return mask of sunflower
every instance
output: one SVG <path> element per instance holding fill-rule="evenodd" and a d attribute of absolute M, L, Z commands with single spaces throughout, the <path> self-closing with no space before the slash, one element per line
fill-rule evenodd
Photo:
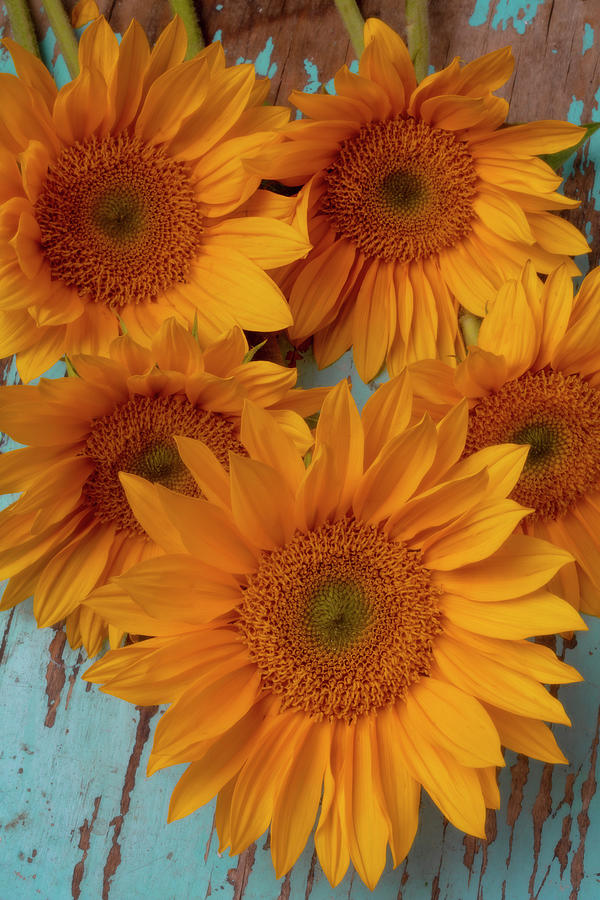
<path fill-rule="evenodd" d="M 561 569 L 552 588 L 585 613 L 600 616 L 600 268 L 588 274 L 574 300 L 572 280 L 562 265 L 542 284 L 529 264 L 518 278 L 503 285 L 481 326 L 477 346 L 469 348 L 468 357 L 455 369 L 437 360 L 423 361 L 409 367 L 415 398 L 415 419 L 426 410 L 436 419 L 444 416 L 453 405 L 468 397 L 469 423 L 464 456 L 497 443 L 509 442 L 530 445 L 527 460 L 511 497 L 533 510 L 519 525 L 522 531 L 551 541 L 571 553 L 576 561 Z"/>
<path fill-rule="evenodd" d="M 102 16 L 86 29 L 79 44 L 80 76 L 58 91 L 42 62 L 12 41 L 5 40 L 19 75 L 0 74 L 3 100 L 0 112 L 0 232 L 0 357 L 16 352 L 19 371 L 25 382 L 42 373 L 65 352 L 106 355 L 109 344 L 119 334 L 119 317 L 135 340 L 147 346 L 163 320 L 174 315 L 183 325 L 196 320 L 205 339 L 213 339 L 236 324 L 251 330 L 270 331 L 291 325 L 291 313 L 280 291 L 263 269 L 290 262 L 309 251 L 306 235 L 279 221 L 262 217 L 235 218 L 235 209 L 257 189 L 260 177 L 247 173 L 241 161 L 279 139 L 274 131 L 290 117 L 284 108 L 263 106 L 269 81 L 256 79 L 251 64 L 226 68 L 221 44 L 213 44 L 185 63 L 186 35 L 180 19 L 175 18 L 162 34 L 151 52 L 141 26 L 132 20 L 120 44 Z"/>
<path fill-rule="evenodd" d="M 314 355 L 320 368 L 329 365 L 353 344 L 356 368 L 364 381 L 372 379 L 386 361 L 390 374 L 397 374 L 407 362 L 428 357 L 451 359 L 455 353 L 456 301 L 480 316 L 502 282 L 514 276 L 529 257 L 539 272 L 547 273 L 571 256 L 590 250 L 580 231 L 550 211 L 573 208 L 578 203 L 555 192 L 562 179 L 535 154 L 553 153 L 576 144 L 586 131 L 566 122 L 544 121 L 502 128 L 508 111 L 508 102 L 491 94 L 510 77 L 514 64 L 510 48 L 497 50 L 461 68 L 456 57 L 448 67 L 425 78 L 418 86 L 405 43 L 386 25 L 375 18 L 365 22 L 365 46 L 357 75 L 344 66 L 335 77 L 336 96 L 293 92 L 290 98 L 306 117 L 282 129 L 287 140 L 268 149 L 249 164 L 252 170 L 291 185 L 303 185 L 301 195 L 308 194 L 309 235 L 314 248 L 304 261 L 291 264 L 274 275 L 287 296 L 294 319 L 289 338 L 297 343 L 314 335 Z M 271 197 L 262 195 L 265 211 L 272 209 Z M 577 275 L 579 269 L 569 260 L 569 270 Z"/>
<path fill-rule="evenodd" d="M 313 457 L 308 468 L 281 429 L 258 406 L 245 404 L 240 437 L 250 457 L 231 456 L 229 478 L 203 445 L 187 438 L 176 439 L 182 457 L 211 503 L 181 496 L 129 474 L 121 476 L 131 504 L 141 522 L 165 520 L 164 543 L 182 542 L 185 552 L 144 562 L 113 582 L 117 591 L 89 602 L 121 628 L 133 619 L 152 637 L 140 645 L 111 651 L 85 674 L 107 692 L 137 703 L 172 703 L 157 725 L 149 771 L 185 761 L 192 762 L 173 792 L 170 820 L 185 816 L 218 794 L 216 820 L 221 846 L 239 854 L 271 824 L 271 850 L 278 878 L 297 861 L 318 815 L 314 844 L 331 885 L 342 879 L 351 859 L 364 882 L 373 889 L 385 865 L 388 842 L 396 865 L 407 854 L 416 832 L 421 785 L 455 826 L 482 837 L 487 806 L 499 806 L 495 767 L 504 765 L 500 744 L 548 761 L 565 761 L 544 720 L 569 724 L 560 702 L 539 684 L 577 681 L 580 677 L 546 648 L 525 638 L 583 624 L 577 612 L 545 589 L 547 580 L 572 557 L 544 541 L 511 533 L 528 511 L 505 496 L 517 479 L 527 452 L 514 444 L 497 449 L 494 460 L 477 453 L 455 474 L 465 441 L 466 407 L 454 410 L 436 427 L 429 417 L 407 429 L 411 406 L 407 376 L 398 376 L 374 392 L 360 417 L 344 381 L 323 402 Z"/>
<path fill-rule="evenodd" d="M 159 519 L 144 529 L 134 517 L 119 480 L 119 471 L 131 472 L 186 495 L 200 496 L 199 488 L 181 459 L 173 439 L 174 434 L 202 439 L 226 468 L 229 451 L 246 454 L 239 440 L 239 421 L 245 398 L 253 399 L 281 424 L 299 453 L 307 452 L 313 438 L 302 417 L 317 411 L 328 389 L 293 390 L 297 372 L 265 361 L 243 362 L 249 347 L 239 327 L 202 350 L 196 340 L 172 319 L 164 321 L 149 350 L 123 335 L 110 344 L 110 359 L 80 355 L 72 359 L 80 377 L 43 381 L 37 386 L 5 386 L 0 388 L 0 428 L 26 447 L 0 456 L 0 491 L 24 494 L 0 515 L 0 578 L 10 578 L 0 608 L 7 610 L 34 593 L 34 612 L 40 628 L 66 617 L 67 635 L 73 648 L 83 643 L 89 655 L 96 655 L 107 634 L 107 622 L 80 604 L 90 590 L 135 563 L 162 552 L 157 544 L 163 526 Z M 169 548 L 184 550 L 180 540 Z M 111 636 L 113 643 L 121 638 L 115 630 Z"/>

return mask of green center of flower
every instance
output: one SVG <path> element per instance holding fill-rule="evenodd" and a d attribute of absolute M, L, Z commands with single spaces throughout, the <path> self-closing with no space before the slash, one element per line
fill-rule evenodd
<path fill-rule="evenodd" d="M 339 236 L 353 243 L 368 258 L 377 257 L 385 261 L 407 262 L 431 256 L 460 242 L 471 231 L 474 214 L 473 205 L 478 177 L 472 157 L 465 142 L 458 140 L 451 132 L 436 128 L 411 117 L 398 116 L 393 119 L 364 123 L 358 135 L 343 142 L 336 158 L 324 173 L 325 189 L 320 212 L 328 217 L 330 226 Z"/>
<path fill-rule="evenodd" d="M 394 211 L 409 215 L 418 213 L 426 207 L 430 196 L 430 191 L 426 182 L 423 178 L 410 172 L 402 171 L 388 173 L 382 180 L 379 189 L 382 202 Z"/>
<path fill-rule="evenodd" d="M 521 428 L 509 439 L 509 443 L 529 444 L 530 448 L 525 465 L 525 469 L 532 468 L 544 464 L 560 450 L 561 440 L 561 434 L 558 425 L 541 422 L 533 422 Z"/>
<path fill-rule="evenodd" d="M 362 588 L 356 582 L 330 581 L 319 586 L 308 602 L 305 623 L 306 631 L 314 642 L 333 652 L 340 652 L 358 641 L 371 621 L 371 613 Z"/>
<path fill-rule="evenodd" d="M 201 208 L 195 196 L 192 172 L 187 163 L 171 159 L 162 147 L 151 146 L 127 132 L 100 138 L 92 137 L 65 147 L 50 168 L 35 204 L 35 216 L 41 232 L 41 244 L 53 278 L 77 290 L 81 296 L 116 310 L 128 304 L 137 304 L 154 300 L 176 285 L 188 282 L 191 266 L 200 251 L 203 228 Z"/>
<path fill-rule="evenodd" d="M 404 698 L 410 685 L 429 673 L 433 660 L 433 642 L 442 629 L 438 602 L 441 590 L 434 584 L 419 552 L 387 538 L 376 528 L 348 517 L 306 533 L 297 533 L 285 546 L 262 555 L 258 571 L 249 578 L 239 613 L 238 628 L 261 674 L 264 689 L 279 695 L 283 709 L 302 710 L 316 719 L 339 719 L 350 722 Z"/>
<path fill-rule="evenodd" d="M 510 497 L 533 511 L 531 521 L 556 519 L 562 516 L 585 494 L 600 488 L 600 392 L 575 374 L 566 376 L 549 368 L 535 373 L 528 372 L 501 387 L 498 391 L 480 399 L 469 413 L 469 425 L 464 456 L 484 447 L 505 442 L 531 445 L 520 477 Z"/>
<path fill-rule="evenodd" d="M 190 487 L 190 474 L 181 459 L 175 443 L 172 438 L 166 441 L 159 441 L 148 445 L 136 456 L 129 462 L 128 471 L 154 483 L 159 483 L 172 490 L 187 493 Z"/>
<path fill-rule="evenodd" d="M 237 428 L 234 422 L 219 413 L 196 407 L 184 395 L 175 394 L 164 397 L 150 397 L 135 395 L 107 415 L 92 422 L 90 434 L 82 453 L 94 462 L 94 469 L 83 487 L 84 500 L 97 519 L 133 534 L 146 535 L 133 514 L 119 478 L 119 472 L 131 473 L 154 483 L 159 483 L 174 491 L 192 496 L 202 496 L 193 477 L 180 458 L 173 435 L 180 435 L 202 440 L 216 456 L 224 467 L 228 468 L 229 452 L 247 455 L 237 436 Z"/>
<path fill-rule="evenodd" d="M 115 242 L 125 242 L 135 240 L 143 230 L 144 224 L 143 206 L 139 197 L 126 191 L 120 193 L 111 191 L 100 197 L 91 214 L 96 227 Z"/>

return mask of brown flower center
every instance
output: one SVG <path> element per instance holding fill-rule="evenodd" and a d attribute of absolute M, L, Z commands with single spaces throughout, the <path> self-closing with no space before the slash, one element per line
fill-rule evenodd
<path fill-rule="evenodd" d="M 285 547 L 264 555 L 257 573 L 250 578 L 241 608 L 239 626 L 254 661 L 262 674 L 263 686 L 281 696 L 283 708 L 302 710 L 317 719 L 336 718 L 350 722 L 403 698 L 411 684 L 430 672 L 434 637 L 441 632 L 438 598 L 440 593 L 423 564 L 420 552 L 388 539 L 375 528 L 347 518 L 305 534 L 297 533 Z"/>
<path fill-rule="evenodd" d="M 531 445 L 523 471 L 511 497 L 522 504 L 535 509 L 529 518 L 533 521 L 555 519 L 565 514 L 581 496 L 600 487 L 600 393 L 577 375 L 565 375 L 547 369 L 534 374 L 528 373 L 506 384 L 496 393 L 481 400 L 470 412 L 465 456 L 488 445 L 506 442 Z"/>
<path fill-rule="evenodd" d="M 203 228 L 199 205 L 194 198 L 188 165 L 168 158 L 162 149 L 147 145 L 138 138 L 124 133 L 99 139 L 92 138 L 65 148 L 50 170 L 35 206 L 36 217 L 41 231 L 43 248 L 53 277 L 78 290 L 81 295 L 116 309 L 125 305 L 154 299 L 174 285 L 186 281 L 191 263 L 198 252 Z"/>
<path fill-rule="evenodd" d="M 325 174 L 327 190 L 322 207 L 337 234 L 351 241 L 368 257 L 404 262 L 427 257 L 455 244 L 470 232 L 477 176 L 473 162 L 464 142 L 459 141 L 449 132 L 433 128 L 423 122 L 399 116 L 390 120 L 364 124 L 356 137 L 344 141 L 337 157 Z"/>
<path fill-rule="evenodd" d="M 111 413 L 95 421 L 82 454 L 94 460 L 95 468 L 84 486 L 83 492 L 85 500 L 100 521 L 114 523 L 119 530 L 125 530 L 132 534 L 145 535 L 144 530 L 134 517 L 119 479 L 119 472 L 133 473 L 154 483 L 159 483 L 175 491 L 193 496 L 202 496 L 195 481 L 179 456 L 173 435 L 182 435 L 202 440 L 227 469 L 229 450 L 246 456 L 246 451 L 238 440 L 236 426 L 222 415 L 195 407 L 184 396 L 150 397 L 136 395 Z"/>

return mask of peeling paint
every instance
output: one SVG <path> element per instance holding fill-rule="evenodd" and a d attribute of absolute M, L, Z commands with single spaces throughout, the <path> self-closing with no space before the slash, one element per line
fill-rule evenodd
<path fill-rule="evenodd" d="M 543 5 L 546 0 L 528 0 L 528 2 L 519 2 L 519 0 L 498 0 L 495 7 L 495 12 L 491 22 L 491 27 L 496 31 L 501 25 L 502 31 L 506 31 L 509 24 L 520 34 L 524 34 L 526 29 L 534 20 L 539 6 Z M 487 24 L 490 14 L 491 0 L 477 0 L 472 14 L 468 22 L 473 28 Z"/>

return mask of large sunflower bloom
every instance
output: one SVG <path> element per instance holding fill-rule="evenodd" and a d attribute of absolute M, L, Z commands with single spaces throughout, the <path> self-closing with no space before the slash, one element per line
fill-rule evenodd
<path fill-rule="evenodd" d="M 229 451 L 246 453 L 239 440 L 239 422 L 244 401 L 250 398 L 281 424 L 300 453 L 312 445 L 312 436 L 302 417 L 316 412 L 328 390 L 293 390 L 297 372 L 262 360 L 243 363 L 248 347 L 242 331 L 236 327 L 225 337 L 201 350 L 196 340 L 172 319 L 163 323 L 149 350 L 123 335 L 109 346 L 110 358 L 78 356 L 72 358 L 80 377 L 43 381 L 37 386 L 5 386 L 0 388 L 0 428 L 26 447 L 0 456 L 0 492 L 23 492 L 22 497 L 0 514 L 0 578 L 9 578 L 0 609 L 7 609 L 34 594 L 34 614 L 41 627 L 66 617 L 67 636 L 73 648 L 83 643 L 89 655 L 96 655 L 107 633 L 106 621 L 80 605 L 90 590 L 142 559 L 162 552 L 155 542 L 163 527 L 158 519 L 144 530 L 134 517 L 118 479 L 119 471 L 132 472 L 186 494 L 199 495 L 197 486 L 181 460 L 173 440 L 173 434 L 202 438 L 225 466 Z M 170 549 L 184 549 L 178 540 Z"/>
<path fill-rule="evenodd" d="M 476 347 L 471 347 L 465 360 L 455 369 L 439 361 L 422 361 L 409 367 L 415 396 L 415 418 L 427 410 L 436 420 L 466 396 L 469 404 L 469 425 L 465 455 L 495 443 L 510 442 L 531 445 L 526 464 L 511 496 L 533 510 L 519 526 L 523 531 L 549 540 L 572 553 L 576 561 L 560 570 L 554 589 L 587 614 L 600 615 L 600 269 L 593 270 L 585 279 L 574 301 L 572 280 L 561 266 L 542 284 L 529 264 L 519 280 L 505 283 L 482 323 Z"/>
<path fill-rule="evenodd" d="M 251 458 L 231 456 L 229 478 L 199 441 L 177 440 L 183 458 L 211 503 L 180 496 L 130 475 L 121 477 L 139 521 L 166 519 L 186 552 L 142 563 L 116 582 L 125 595 L 91 598 L 94 608 L 124 628 L 132 616 L 154 639 L 109 653 L 85 677 L 105 684 L 103 690 L 137 703 L 172 702 L 157 727 L 149 769 L 191 760 L 172 797 L 170 819 L 187 815 L 218 793 L 216 820 L 221 846 L 239 854 L 271 824 L 271 849 L 278 877 L 289 870 L 302 850 L 318 815 L 315 843 L 325 873 L 333 886 L 341 880 L 351 859 L 361 878 L 373 889 L 383 869 L 389 842 L 396 865 L 406 856 L 416 832 L 421 784 L 456 827 L 483 837 L 486 806 L 499 806 L 495 766 L 504 764 L 500 744 L 548 761 L 565 761 L 543 719 L 568 724 L 562 705 L 538 683 L 578 681 L 578 674 L 545 647 L 525 640 L 528 636 L 583 625 L 577 611 L 545 590 L 545 583 L 571 556 L 543 541 L 511 533 L 528 510 L 504 497 L 517 479 L 527 451 L 514 445 L 498 448 L 494 462 L 477 455 L 457 466 L 465 444 L 466 410 L 453 411 L 436 427 L 428 416 L 408 430 L 411 402 L 402 375 L 377 390 L 360 416 L 344 381 L 325 401 L 317 429 L 315 451 L 308 469 L 281 429 L 261 410 L 248 402 L 242 415 L 241 438 Z"/>
<path fill-rule="evenodd" d="M 417 84 L 406 46 L 388 26 L 374 18 L 365 22 L 365 46 L 357 75 L 344 66 L 335 77 L 336 96 L 295 92 L 289 98 L 308 117 L 283 129 L 286 141 L 269 148 L 250 164 L 255 171 L 290 184 L 303 184 L 308 197 L 310 239 L 314 247 L 305 261 L 292 264 L 276 275 L 289 301 L 295 324 L 289 330 L 291 340 L 298 343 L 314 335 L 314 353 L 320 368 L 328 365 L 353 344 L 356 367 L 363 381 L 372 379 L 385 362 L 393 375 L 408 362 L 427 357 L 451 358 L 455 353 L 456 301 L 480 316 L 502 282 L 515 275 L 529 257 L 539 272 L 547 273 L 570 256 L 590 250 L 580 231 L 550 211 L 576 207 L 577 202 L 555 193 L 562 179 L 535 154 L 553 153 L 578 142 L 586 131 L 566 122 L 544 121 L 504 128 L 508 102 L 491 94 L 509 78 L 514 64 L 510 48 L 495 51 L 461 68 L 456 57 L 448 67 Z M 263 208 L 269 209 L 273 201 L 266 195 Z M 579 269 L 570 261 L 570 271 L 577 275 Z"/>
<path fill-rule="evenodd" d="M 234 218 L 231 213 L 258 187 L 259 177 L 246 172 L 240 158 L 250 157 L 278 138 L 273 131 L 290 117 L 286 109 L 262 106 L 269 81 L 256 79 L 251 64 L 226 68 L 221 44 L 213 44 L 192 60 L 183 62 L 187 42 L 181 20 L 173 19 L 151 52 L 141 26 L 133 20 L 120 44 L 102 16 L 84 32 L 79 46 L 80 76 L 59 91 L 41 62 L 12 41 L 6 41 L 20 77 L 1 74 L 2 102 L 0 109 L 0 333 L 0 357 L 18 352 L 17 363 L 23 381 L 41 374 L 64 353 L 104 354 L 119 331 L 119 315 L 134 339 L 147 345 L 163 319 L 175 315 L 182 324 L 198 321 L 200 332 L 212 340 L 235 324 L 255 331 L 273 331 L 291 324 L 290 313 L 281 292 L 264 271 L 307 254 L 307 237 L 279 221 L 265 218 Z"/>

